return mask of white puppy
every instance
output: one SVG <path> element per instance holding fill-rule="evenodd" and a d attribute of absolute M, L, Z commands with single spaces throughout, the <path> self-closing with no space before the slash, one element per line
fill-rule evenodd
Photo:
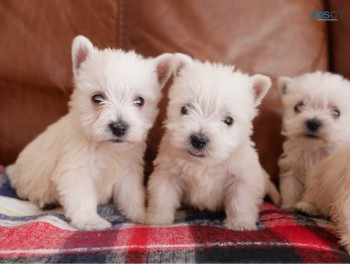
<path fill-rule="evenodd" d="M 336 153 L 325 159 L 312 169 L 306 179 L 305 190 L 302 200 L 296 204 L 297 209 L 314 216 L 324 215 L 325 216 L 331 216 L 332 220 L 336 223 L 337 230 L 341 239 L 340 242 L 346 249 L 350 255 L 350 213 L 349 209 L 350 205 L 350 168 L 349 164 L 350 156 L 350 144 L 348 146 L 337 151 Z"/>
<path fill-rule="evenodd" d="M 97 205 L 107 203 L 113 195 L 115 204 L 127 218 L 134 222 L 143 222 L 145 215 L 145 192 L 143 184 L 143 157 L 146 145 L 145 140 L 158 112 L 157 105 L 161 95 L 161 89 L 171 74 L 171 54 L 164 54 L 154 59 L 145 59 L 136 53 L 110 49 L 100 50 L 94 47 L 88 39 L 77 35 L 72 44 L 72 58 L 75 88 L 71 97 L 69 113 L 50 126 L 21 152 L 15 164 L 8 168 L 8 173 L 11 183 L 21 198 L 28 199 L 42 207 L 49 203 L 58 203 L 63 206 L 66 215 L 75 227 L 85 230 L 110 228 L 111 224 L 97 214 Z"/>
<path fill-rule="evenodd" d="M 202 210 L 206 209 L 212 211 L 225 210 L 226 214 L 225 227 L 236 230 L 255 229 L 258 218 L 259 208 L 264 196 L 268 176 L 262 168 L 250 137 L 252 133 L 252 121 L 257 113 L 257 107 L 269 89 L 272 81 L 267 77 L 262 75 L 255 75 L 251 77 L 238 71 L 234 71 L 234 67 L 220 64 L 202 63 L 182 54 L 175 54 L 174 58 L 175 80 L 169 92 L 169 102 L 165 124 L 166 130 L 161 142 L 159 153 L 155 161 L 155 170 L 150 177 L 148 188 L 149 201 L 147 216 L 147 224 L 170 224 L 174 221 L 175 211 L 180 205 L 181 201 Z"/>
<path fill-rule="evenodd" d="M 285 110 L 282 133 L 286 138 L 283 147 L 284 152 L 281 156 L 279 161 L 280 173 L 280 189 L 282 197 L 282 210 L 291 211 L 295 209 L 295 204 L 300 200 L 304 190 L 305 178 L 309 170 L 321 160 L 331 154 L 341 146 L 350 141 L 350 126 L 349 122 L 350 118 L 350 82 L 346 80 L 339 75 L 328 73 L 315 72 L 306 74 L 294 78 L 280 77 L 279 84 L 282 100 Z"/>

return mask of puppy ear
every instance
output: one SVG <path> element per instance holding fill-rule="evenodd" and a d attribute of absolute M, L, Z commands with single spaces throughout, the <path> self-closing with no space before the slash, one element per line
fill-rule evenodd
<path fill-rule="evenodd" d="M 288 77 L 279 77 L 278 80 L 278 86 L 280 93 L 282 96 L 286 94 L 287 93 L 291 82 L 292 82 L 292 78 Z"/>
<path fill-rule="evenodd" d="M 271 86 L 271 79 L 267 76 L 258 74 L 253 76 L 252 75 L 253 81 L 253 86 L 254 100 L 255 106 L 258 106 L 261 102 L 264 97 L 270 88 Z"/>
<path fill-rule="evenodd" d="M 161 88 L 163 88 L 164 85 L 171 75 L 172 71 L 172 63 L 171 63 L 173 56 L 174 55 L 169 53 L 165 53 L 155 58 L 156 68 L 157 77 Z"/>
<path fill-rule="evenodd" d="M 93 45 L 90 40 L 83 36 L 79 35 L 74 38 L 72 45 L 72 56 L 73 72 L 75 75 L 77 71 L 80 67 L 82 63 L 86 60 L 93 50 L 94 49 Z"/>
<path fill-rule="evenodd" d="M 176 53 L 174 54 L 173 63 L 173 72 L 176 77 L 184 67 L 189 64 L 193 61 L 191 57 L 185 54 L 181 53 Z"/>

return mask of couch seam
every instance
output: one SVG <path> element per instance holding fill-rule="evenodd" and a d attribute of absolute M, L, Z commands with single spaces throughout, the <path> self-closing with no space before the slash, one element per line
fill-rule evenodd
<path fill-rule="evenodd" d="M 333 46 L 332 39 L 331 39 L 333 34 L 331 28 L 330 23 L 329 21 L 325 21 L 324 31 L 325 33 L 325 38 L 324 45 L 326 45 L 327 57 L 327 71 L 335 72 L 334 71 L 333 52 Z M 328 0 L 322 0 L 322 3 L 325 10 L 330 10 L 329 8 L 330 6 Z"/>
<path fill-rule="evenodd" d="M 124 38 L 123 40 L 124 28 L 124 2 L 123 0 L 119 0 L 119 12 L 118 19 L 119 17 L 118 34 L 118 44 L 119 48 L 123 49 L 123 44 Z"/>

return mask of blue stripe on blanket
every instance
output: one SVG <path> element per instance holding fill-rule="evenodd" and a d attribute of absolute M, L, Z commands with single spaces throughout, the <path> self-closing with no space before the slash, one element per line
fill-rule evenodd
<path fill-rule="evenodd" d="M 16 191 L 12 188 L 9 180 L 5 173 L 5 171 L 1 171 L 3 172 L 0 172 L 0 194 L 3 196 L 14 198 L 18 198 L 16 194 Z"/>

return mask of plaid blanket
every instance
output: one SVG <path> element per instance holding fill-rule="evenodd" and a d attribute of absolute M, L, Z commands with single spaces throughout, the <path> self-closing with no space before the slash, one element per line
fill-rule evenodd
<path fill-rule="evenodd" d="M 338 244 L 332 223 L 324 219 L 317 219 L 296 213 L 292 214 L 283 213 L 270 203 L 266 201 L 262 206 L 258 226 L 258 230 L 250 232 L 239 232 L 225 229 L 222 224 L 224 213 L 212 213 L 189 210 L 179 210 L 175 224 L 168 226 L 154 226 L 138 225 L 127 222 L 112 205 L 98 207 L 99 214 L 109 221 L 113 223 L 113 229 L 102 231 L 77 231 L 69 225 L 61 210 L 41 211 L 35 205 L 18 199 L 15 192 L 11 187 L 3 169 L 0 167 L 0 262 L 130 262 L 134 263 L 149 262 L 271 262 L 350 262 L 350 258 Z"/>

